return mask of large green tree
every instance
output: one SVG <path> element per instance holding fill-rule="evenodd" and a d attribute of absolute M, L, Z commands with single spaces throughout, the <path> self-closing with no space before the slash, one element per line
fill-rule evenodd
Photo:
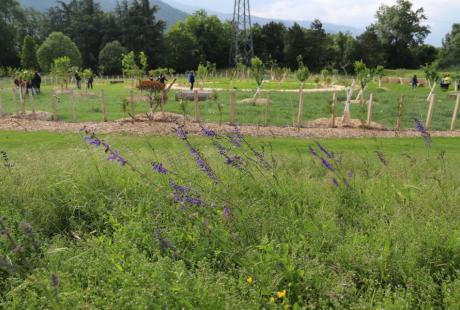
<path fill-rule="evenodd" d="M 156 19 L 156 15 L 158 8 L 155 6 L 151 6 L 149 0 L 134 0 L 129 3 L 125 0 L 119 3 L 115 11 L 115 16 L 119 29 L 119 40 L 122 45 L 129 50 L 133 51 L 137 54 L 143 51 L 147 56 L 149 60 L 149 67 L 157 66 L 162 63 L 163 41 L 163 32 L 165 28 L 165 22 Z"/>
<path fill-rule="evenodd" d="M 364 33 L 357 37 L 354 50 L 354 55 L 352 58 L 356 60 L 361 60 L 369 67 L 374 68 L 380 65 L 386 65 L 384 48 L 373 26 L 369 26 Z"/>
<path fill-rule="evenodd" d="M 126 53 L 126 49 L 117 41 L 112 41 L 114 42 L 107 43 L 104 47 L 99 54 L 99 65 L 103 70 L 104 74 L 114 75 L 122 73 L 122 56 Z"/>
<path fill-rule="evenodd" d="M 54 60 L 57 58 L 65 56 L 69 57 L 72 65 L 77 67 L 81 67 L 81 55 L 78 48 L 75 44 L 71 39 L 60 32 L 53 32 L 49 36 L 37 50 L 37 59 L 41 69 L 47 72 L 51 69 L 51 66 Z"/>
<path fill-rule="evenodd" d="M 23 11 L 16 0 L 0 0 L 0 67 L 5 66 L 19 66 L 19 54 L 21 42 L 21 37 L 19 31 L 19 26 L 22 22 L 24 18 Z"/>
<path fill-rule="evenodd" d="M 104 13 L 100 7 L 100 4 L 93 0 L 73 0 L 68 3 L 63 2 L 59 2 L 59 5 L 50 9 L 48 15 L 49 22 L 48 29 L 49 32 L 58 31 L 62 32 L 73 40 L 81 52 L 82 58 L 83 66 L 96 69 L 98 61 L 98 56 L 102 46 L 103 32 Z"/>
<path fill-rule="evenodd" d="M 378 10 L 376 14 L 377 21 L 373 27 L 385 51 L 386 65 L 391 68 L 401 68 L 409 66 L 413 67 L 416 65 L 412 56 L 410 49 L 422 44 L 430 31 L 428 27 L 421 24 L 427 19 L 423 8 L 413 9 L 413 5 L 411 1 L 405 0 L 398 0 L 394 6 L 382 5 Z"/>
<path fill-rule="evenodd" d="M 299 23 L 294 23 L 294 25 L 290 27 L 287 31 L 286 35 L 285 48 L 284 50 L 285 54 L 285 61 L 288 66 L 292 69 L 297 68 L 298 63 L 297 58 L 300 54 L 303 59 L 306 52 L 306 48 L 307 42 L 306 38 L 305 29 L 298 24 Z"/>
<path fill-rule="evenodd" d="M 31 36 L 27 35 L 24 39 L 24 42 L 22 47 L 21 58 L 21 64 L 24 69 L 38 69 L 38 65 L 36 53 L 37 51 L 37 45 L 35 41 Z"/>
<path fill-rule="evenodd" d="M 446 35 L 445 39 L 443 41 L 443 46 L 440 53 L 440 66 L 445 67 L 460 67 L 460 24 L 456 23 L 458 24 L 453 24 L 452 29 L 450 33 Z"/>
<path fill-rule="evenodd" d="M 262 26 L 262 27 L 257 24 L 253 26 L 254 53 L 259 57 L 265 62 L 273 61 L 280 65 L 284 64 L 284 56 L 285 38 L 287 30 L 283 23 L 277 22 L 271 22 Z"/>
<path fill-rule="evenodd" d="M 201 57 L 201 50 L 198 42 L 192 32 L 188 30 L 179 22 L 178 24 L 174 25 L 166 35 L 165 42 L 165 50 L 167 51 L 165 58 L 167 65 L 175 69 L 179 72 L 182 72 L 196 68 L 199 65 Z"/>

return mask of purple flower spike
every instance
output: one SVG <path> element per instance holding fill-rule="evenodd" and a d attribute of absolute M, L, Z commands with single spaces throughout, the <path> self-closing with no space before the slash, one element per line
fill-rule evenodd
<path fill-rule="evenodd" d="M 182 126 L 177 126 L 176 129 L 176 133 L 179 138 L 183 140 L 186 140 L 187 138 L 187 133 L 183 128 Z"/>
<path fill-rule="evenodd" d="M 423 125 L 421 121 L 415 118 L 414 119 L 417 131 L 420 133 L 424 140 L 426 147 L 430 147 L 431 145 L 431 137 Z"/>
<path fill-rule="evenodd" d="M 384 166 L 388 166 L 388 162 L 385 157 L 383 153 L 379 151 L 375 151 L 375 153 L 376 153 L 379 160 Z"/>
<path fill-rule="evenodd" d="M 311 146 L 309 148 L 310 153 L 315 157 L 319 157 L 319 156 L 315 149 Z"/>
<path fill-rule="evenodd" d="M 153 170 L 160 174 L 167 174 L 168 172 L 169 171 L 165 168 L 164 168 L 162 164 L 157 162 L 152 162 L 152 166 Z"/>
<path fill-rule="evenodd" d="M 227 207 L 225 207 L 223 211 L 223 215 L 226 220 L 227 218 L 227 220 L 231 218 L 232 214 L 230 209 Z"/>
<path fill-rule="evenodd" d="M 201 126 L 202 132 L 205 136 L 210 137 L 215 137 L 216 135 L 216 133 L 212 130 L 208 129 L 203 126 Z"/>
<path fill-rule="evenodd" d="M 332 184 L 336 187 L 338 188 L 339 186 L 339 184 L 336 178 L 333 178 L 332 180 Z"/>
<path fill-rule="evenodd" d="M 241 148 L 243 136 L 240 131 L 238 127 L 235 127 L 235 128 L 231 134 L 230 135 L 230 142 L 235 146 L 239 148 L 240 146 Z"/>
<path fill-rule="evenodd" d="M 330 152 L 329 152 L 318 142 L 316 142 L 317 145 L 321 151 L 322 152 L 330 159 L 333 159 L 334 158 L 334 154 Z"/>
<path fill-rule="evenodd" d="M 214 182 L 218 183 L 218 179 L 217 177 L 213 171 L 202 157 L 198 150 L 197 150 L 190 145 L 189 146 L 189 150 L 191 154 L 194 158 L 197 164 L 203 172 L 207 174 L 210 179 Z"/>
<path fill-rule="evenodd" d="M 349 179 L 352 179 L 353 177 L 353 172 L 351 171 L 349 171 L 347 175 Z"/>
<path fill-rule="evenodd" d="M 333 171 L 334 171 L 334 169 L 331 163 L 325 159 L 324 158 L 320 158 L 323 164 L 328 170 Z"/>
<path fill-rule="evenodd" d="M 185 200 L 185 202 L 187 202 L 191 204 L 192 205 L 196 206 L 200 206 L 202 205 L 202 201 L 198 198 L 192 197 L 186 197 Z"/>

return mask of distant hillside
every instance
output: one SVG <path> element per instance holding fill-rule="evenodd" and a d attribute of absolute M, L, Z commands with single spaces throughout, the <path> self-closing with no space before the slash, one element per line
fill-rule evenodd
<path fill-rule="evenodd" d="M 168 27 L 174 24 L 179 20 L 183 20 L 189 15 L 182 11 L 171 6 L 160 0 L 150 0 L 150 3 L 158 7 L 157 19 L 165 21 Z M 18 0 L 24 7 L 30 7 L 40 11 L 44 11 L 57 4 L 57 0 Z M 113 10 L 116 6 L 117 0 L 98 0 L 102 7 L 105 11 L 109 11 Z M 62 0 L 65 2 L 70 2 L 70 0 Z"/>

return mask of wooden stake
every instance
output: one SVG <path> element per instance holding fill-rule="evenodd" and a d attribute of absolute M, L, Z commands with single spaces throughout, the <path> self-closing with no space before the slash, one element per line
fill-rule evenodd
<path fill-rule="evenodd" d="M 72 91 L 71 97 L 72 109 L 72 119 L 74 123 L 77 121 L 76 103 L 76 97 L 74 92 Z"/>
<path fill-rule="evenodd" d="M 30 106 L 31 104 L 32 117 L 35 121 L 36 118 L 36 112 L 33 96 L 31 91 L 29 92 Z"/>
<path fill-rule="evenodd" d="M 337 93 L 334 92 L 333 95 L 331 111 L 332 113 L 331 127 L 334 128 L 336 127 L 336 116 L 337 98 Z"/>
<path fill-rule="evenodd" d="M 427 98 L 427 101 L 430 102 L 432 97 L 434 93 L 434 91 L 436 87 L 436 81 L 431 87 L 430 92 Z"/>
<path fill-rule="evenodd" d="M 133 116 L 133 118 L 136 114 L 135 113 L 135 104 L 133 90 L 130 90 L 130 107 L 131 113 Z"/>
<path fill-rule="evenodd" d="M 230 120 L 230 124 L 233 125 L 235 124 L 235 90 L 231 89 L 233 90 L 230 90 L 230 105 L 229 110 L 230 114 L 229 116 Z"/>
<path fill-rule="evenodd" d="M 164 112 L 165 96 L 165 92 L 163 89 L 161 92 L 161 97 L 160 99 L 161 101 L 160 102 L 162 115 Z"/>
<path fill-rule="evenodd" d="M 19 95 L 20 93 L 21 109 L 21 113 L 24 114 L 26 113 L 25 100 L 25 95 L 23 91 L 23 86 L 21 85 L 19 89 L 20 89 Z"/>
<path fill-rule="evenodd" d="M 56 121 L 58 120 L 57 111 L 57 97 L 58 96 L 54 95 L 53 94 L 52 107 L 53 120 Z"/>
<path fill-rule="evenodd" d="M 368 102 L 367 117 L 367 121 L 366 123 L 369 128 L 371 126 L 372 118 L 372 111 L 373 99 L 373 95 L 371 92 L 370 97 Z"/>
<path fill-rule="evenodd" d="M 107 110 L 105 98 L 104 94 L 104 90 L 101 90 L 101 110 L 102 114 L 103 122 L 107 122 Z"/>
<path fill-rule="evenodd" d="M 194 92 L 195 111 L 195 121 L 196 123 L 200 123 L 200 112 L 199 99 L 198 92 L 196 89 Z"/>
<path fill-rule="evenodd" d="M 460 104 L 460 93 L 458 93 L 457 96 L 456 104 L 454 110 L 452 117 L 451 125 L 450 130 L 455 130 L 457 119 L 458 112 Z"/>
<path fill-rule="evenodd" d="M 431 128 L 432 122 L 433 111 L 435 102 L 435 98 L 436 98 L 435 94 L 432 94 L 429 106 L 428 113 L 427 111 L 426 127 L 427 130 Z"/>
<path fill-rule="evenodd" d="M 297 123 L 298 127 L 301 127 L 303 122 L 304 112 L 304 101 L 303 82 L 299 92 L 299 101 L 298 114 Z"/>
<path fill-rule="evenodd" d="M 264 125 L 267 126 L 268 126 L 269 121 L 270 109 L 270 100 L 267 95 L 267 101 L 265 106 L 265 110 Z"/>
<path fill-rule="evenodd" d="M 16 116 L 19 116 L 20 112 L 19 106 L 17 98 L 16 89 L 16 87 L 14 87 L 12 88 L 13 92 L 13 98 L 15 106 L 15 110 Z"/>
<path fill-rule="evenodd" d="M 396 131 L 398 131 L 399 133 L 401 126 L 401 120 L 403 112 L 404 102 L 405 97 L 404 96 L 400 96 L 398 110 L 397 120 L 396 125 Z"/>
<path fill-rule="evenodd" d="M 4 116 L 5 115 L 2 102 L 1 95 L 0 97 L 0 118 Z"/>

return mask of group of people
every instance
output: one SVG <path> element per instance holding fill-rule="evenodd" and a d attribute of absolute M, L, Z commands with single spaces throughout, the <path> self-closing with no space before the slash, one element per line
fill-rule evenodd
<path fill-rule="evenodd" d="M 440 81 L 440 87 L 445 90 L 448 90 L 452 82 L 451 78 L 449 74 L 446 74 Z M 417 75 L 414 75 L 411 80 L 411 84 L 413 89 L 417 88 L 419 85 Z M 456 82 L 459 83 L 458 86 L 459 88 L 460 86 L 460 81 Z"/>
<path fill-rule="evenodd" d="M 77 71 L 74 75 L 74 80 L 75 78 L 76 84 L 78 89 L 81 89 L 81 81 L 82 79 L 78 72 Z M 94 78 L 92 74 L 88 77 L 87 82 L 87 89 L 93 89 L 93 86 Z"/>
<path fill-rule="evenodd" d="M 37 70 L 34 74 L 30 81 L 28 81 L 17 79 L 13 80 L 16 87 L 23 87 L 24 90 L 25 88 L 25 93 L 28 94 L 37 95 L 41 93 L 41 83 L 42 81 L 41 76 Z"/>

